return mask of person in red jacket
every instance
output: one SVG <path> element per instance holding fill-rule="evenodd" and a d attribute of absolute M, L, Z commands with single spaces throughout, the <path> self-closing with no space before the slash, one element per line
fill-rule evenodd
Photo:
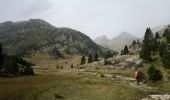
<path fill-rule="evenodd" d="M 139 76 L 140 72 L 138 69 L 139 68 L 135 68 L 134 74 L 135 76 L 137 85 L 139 85 L 139 81 L 140 75 Z"/>

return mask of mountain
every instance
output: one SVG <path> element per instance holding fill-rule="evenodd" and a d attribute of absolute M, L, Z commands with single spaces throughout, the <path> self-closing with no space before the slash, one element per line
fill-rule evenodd
<path fill-rule="evenodd" d="M 95 40 L 94 41 L 98 44 L 103 46 L 104 47 L 109 48 L 109 45 L 107 44 L 110 40 L 106 37 L 108 36 L 103 35 L 103 36 L 95 38 Z"/>
<path fill-rule="evenodd" d="M 35 52 L 40 51 L 47 52 L 55 54 L 58 56 L 57 54 L 62 55 L 59 53 L 70 54 L 79 54 L 86 55 L 90 53 L 95 54 L 93 53 L 98 52 L 101 54 L 110 49 L 103 48 L 95 43 L 87 36 L 79 31 L 68 28 L 62 27 L 63 28 L 58 28 L 53 26 L 47 22 L 43 20 L 39 19 L 31 19 L 27 21 L 13 22 L 10 21 L 6 22 L 0 23 L 0 41 L 3 45 L 5 53 L 6 52 L 9 54 L 28 55 Z"/>
<path fill-rule="evenodd" d="M 159 35 L 163 35 L 163 34 L 165 30 L 165 29 L 170 28 L 170 25 L 161 25 L 156 27 L 151 29 L 154 34 L 157 32 L 161 34 Z"/>
<path fill-rule="evenodd" d="M 95 38 L 94 41 L 98 44 L 104 46 L 102 47 L 107 47 L 111 49 L 113 49 L 119 51 L 124 48 L 125 45 L 130 45 L 131 44 L 133 40 L 135 40 L 140 39 L 126 32 L 123 32 L 121 33 L 116 37 L 115 38 L 109 39 L 105 36 Z"/>

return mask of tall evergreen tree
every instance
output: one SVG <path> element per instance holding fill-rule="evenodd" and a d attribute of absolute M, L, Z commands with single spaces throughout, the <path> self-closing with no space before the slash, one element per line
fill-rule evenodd
<path fill-rule="evenodd" d="M 159 52 L 160 56 L 163 57 L 164 51 L 166 49 L 166 45 L 167 44 L 163 43 L 160 45 Z"/>
<path fill-rule="evenodd" d="M 140 53 L 140 57 L 144 59 L 145 60 L 151 61 L 152 60 L 151 55 L 151 53 L 153 49 L 152 50 L 153 44 L 153 34 L 150 28 L 147 28 L 145 34 L 143 42 L 143 46 L 141 52 Z"/>
<path fill-rule="evenodd" d="M 159 32 L 156 32 L 155 37 L 155 39 L 160 39 L 160 37 Z"/>
<path fill-rule="evenodd" d="M 157 40 L 160 39 L 159 33 L 157 32 L 153 40 L 153 49 L 152 47 L 153 51 L 154 52 L 160 51 L 159 50 L 160 46 L 160 42 Z"/>
<path fill-rule="evenodd" d="M 2 66 L 3 60 L 3 55 L 2 44 L 0 42 L 0 71 Z"/>
<path fill-rule="evenodd" d="M 170 51 L 168 47 L 167 47 L 163 49 L 165 50 L 164 51 L 162 56 L 162 60 L 165 68 L 170 69 Z"/>
<path fill-rule="evenodd" d="M 81 61 L 81 65 L 85 64 L 86 61 L 85 56 L 82 56 Z"/>
<path fill-rule="evenodd" d="M 92 63 L 93 62 L 92 57 L 91 53 L 90 55 L 89 53 L 88 62 L 88 63 Z"/>
<path fill-rule="evenodd" d="M 127 45 L 125 45 L 124 52 L 124 54 L 128 54 L 129 52 Z"/>
<path fill-rule="evenodd" d="M 94 57 L 94 61 L 98 61 L 98 53 L 96 52 Z"/>
<path fill-rule="evenodd" d="M 166 29 L 163 34 L 163 37 L 166 37 L 168 32 L 168 29 Z"/>

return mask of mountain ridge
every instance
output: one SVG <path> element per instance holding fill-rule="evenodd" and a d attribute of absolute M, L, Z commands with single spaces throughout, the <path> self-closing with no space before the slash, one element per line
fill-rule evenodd
<path fill-rule="evenodd" d="M 98 37 L 93 40 L 96 42 L 96 43 L 105 47 L 119 51 L 124 48 L 125 45 L 130 45 L 132 42 L 134 40 L 141 39 L 137 37 L 130 34 L 131 33 L 126 32 L 122 32 L 117 36 L 113 38 L 109 39 L 108 39 L 106 35 L 105 37 L 109 40 L 107 42 L 103 41 L 102 42 L 102 37 Z"/>
<path fill-rule="evenodd" d="M 63 53 L 74 54 L 83 54 L 81 55 L 98 52 L 102 54 L 109 49 L 104 48 L 98 45 L 92 41 L 92 39 L 83 33 L 79 31 L 69 28 L 63 27 L 59 28 L 54 26 L 43 20 L 39 19 L 31 19 L 27 21 L 13 22 L 9 21 L 1 23 L 0 24 L 0 43 L 1 41 L 5 48 L 5 51 L 9 53 L 10 54 L 24 54 L 31 53 L 35 51 L 44 51 L 51 52 L 55 47 L 59 49 L 64 49 Z"/>

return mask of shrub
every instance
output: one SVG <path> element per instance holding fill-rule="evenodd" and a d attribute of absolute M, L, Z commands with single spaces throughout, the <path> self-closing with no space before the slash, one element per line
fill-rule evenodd
<path fill-rule="evenodd" d="M 162 72 L 161 71 L 157 69 L 152 65 L 151 67 L 150 65 L 150 67 L 147 71 L 149 78 L 149 80 L 156 81 L 161 80 L 163 76 L 162 77 Z"/>
<path fill-rule="evenodd" d="M 24 75 L 33 75 L 34 74 L 33 69 L 32 67 L 28 66 L 27 65 L 24 69 Z"/>

